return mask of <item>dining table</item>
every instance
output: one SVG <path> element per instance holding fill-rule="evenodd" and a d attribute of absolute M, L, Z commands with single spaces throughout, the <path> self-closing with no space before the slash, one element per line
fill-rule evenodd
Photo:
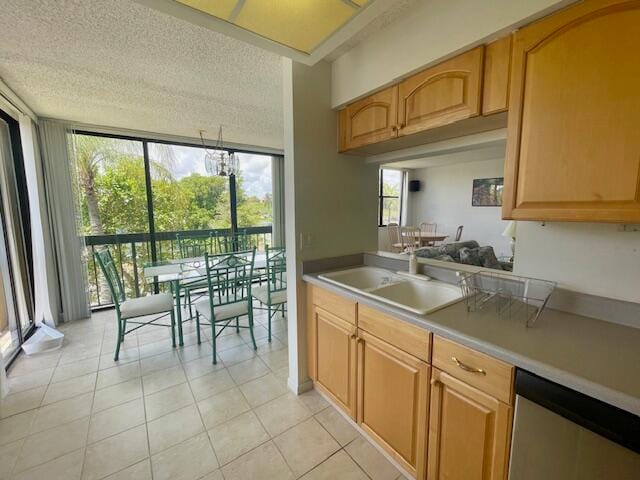
<path fill-rule="evenodd" d="M 420 247 L 432 245 L 436 242 L 441 242 L 448 238 L 448 235 L 439 233 L 427 232 L 422 231 L 420 232 L 403 232 L 403 236 L 408 237 L 419 237 Z"/>
<path fill-rule="evenodd" d="M 143 268 L 143 276 L 146 282 L 168 285 L 172 294 L 174 295 L 176 307 L 176 320 L 178 325 L 179 345 L 184 346 L 182 327 L 182 321 L 181 294 L 184 287 L 194 286 L 200 280 L 206 279 L 205 257 L 190 257 L 192 258 L 173 259 L 146 263 Z M 265 252 L 256 252 L 254 259 L 254 271 L 262 271 L 266 270 L 267 260 Z M 227 268 L 224 265 L 219 268 Z"/>

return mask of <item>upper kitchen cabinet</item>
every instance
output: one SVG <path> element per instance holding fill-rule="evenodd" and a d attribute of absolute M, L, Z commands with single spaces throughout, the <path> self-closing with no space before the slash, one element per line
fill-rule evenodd
<path fill-rule="evenodd" d="M 484 47 L 479 47 L 421 72 L 400 83 L 398 90 L 398 131 L 401 136 L 408 135 L 479 115 L 481 110 L 481 106 L 483 54 Z"/>
<path fill-rule="evenodd" d="M 340 111 L 339 124 L 339 141 L 340 151 L 344 151 L 397 137 L 397 112 L 398 86 L 393 86 L 354 103 Z"/>
<path fill-rule="evenodd" d="M 510 74 L 510 68 L 512 41 L 512 36 L 510 35 L 499 39 L 485 46 L 484 70 L 483 91 L 482 114 L 487 115 L 502 112 L 508 110 L 508 89 Z"/>
<path fill-rule="evenodd" d="M 640 124 L 640 57 L 637 53 L 640 47 L 640 1 L 594 0 L 583 2 L 534 23 L 515 33 L 513 47 L 503 217 L 511 219 L 635 223 L 640 222 L 640 136 L 637 129 Z"/>

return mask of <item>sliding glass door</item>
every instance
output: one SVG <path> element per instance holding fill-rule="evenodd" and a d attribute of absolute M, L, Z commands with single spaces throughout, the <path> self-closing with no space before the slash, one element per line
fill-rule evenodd
<path fill-rule="evenodd" d="M 92 254 L 98 248 L 109 247 L 119 263 L 128 295 L 140 297 L 155 287 L 144 281 L 142 269 L 149 261 L 168 260 L 180 257 L 177 235 L 183 238 L 242 232 L 250 236 L 251 243 L 261 249 L 271 244 L 272 220 L 272 201 L 271 156 L 238 151 L 240 168 L 237 175 L 224 177 L 208 175 L 205 166 L 205 149 L 201 146 L 94 134 L 87 132 L 76 132 L 72 136 L 75 151 L 79 202 L 82 218 L 80 233 L 84 238 L 91 306 L 95 308 L 112 304 L 104 282 Z"/>
<path fill-rule="evenodd" d="M 25 174 L 22 159 L 18 123 L 0 111 L 0 351 L 6 360 L 11 360 L 24 340 L 28 335 L 33 326 L 33 292 L 28 203 Z"/>

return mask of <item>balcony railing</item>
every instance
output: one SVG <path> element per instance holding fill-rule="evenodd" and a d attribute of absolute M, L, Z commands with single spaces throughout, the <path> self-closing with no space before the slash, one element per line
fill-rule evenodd
<path fill-rule="evenodd" d="M 96 262 L 93 254 L 98 248 L 106 246 L 110 248 L 115 261 L 119 264 L 120 277 L 128 298 L 142 296 L 153 291 L 155 285 L 146 281 L 143 274 L 144 265 L 151 261 L 151 238 L 149 233 L 135 233 L 133 234 L 97 235 L 85 236 L 85 261 L 91 307 L 96 308 L 112 305 L 111 297 L 105 280 Z M 180 251 L 176 237 L 178 233 L 182 239 L 193 238 L 200 238 L 208 234 L 229 235 L 231 230 L 225 229 L 210 229 L 206 230 L 160 232 L 155 233 L 156 256 L 158 261 L 175 259 L 180 257 Z M 247 234 L 249 244 L 256 246 L 258 250 L 264 251 L 266 245 L 272 245 L 272 226 L 267 226 L 242 228 L 238 230 Z"/>

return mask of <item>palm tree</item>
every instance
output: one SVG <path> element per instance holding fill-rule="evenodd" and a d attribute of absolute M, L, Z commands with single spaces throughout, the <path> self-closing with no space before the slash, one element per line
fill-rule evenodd
<path fill-rule="evenodd" d="M 141 157 L 142 155 L 139 142 L 124 141 L 106 137 L 76 134 L 73 138 L 73 151 L 75 159 L 78 186 L 86 204 L 86 210 L 88 218 L 88 225 L 82 225 L 85 232 L 87 227 L 91 235 L 103 235 L 105 232 L 99 204 L 98 179 L 105 168 L 117 162 L 124 157 Z M 175 161 L 173 152 L 167 145 L 157 144 L 154 149 L 158 159 L 152 162 L 154 168 L 153 172 L 165 172 Z M 108 286 L 104 278 L 99 278 L 99 287 L 105 300 L 110 301 Z M 121 273 L 127 279 L 127 283 L 132 283 L 131 272 L 125 270 Z M 126 229 L 126 225 L 121 226 Z"/>

